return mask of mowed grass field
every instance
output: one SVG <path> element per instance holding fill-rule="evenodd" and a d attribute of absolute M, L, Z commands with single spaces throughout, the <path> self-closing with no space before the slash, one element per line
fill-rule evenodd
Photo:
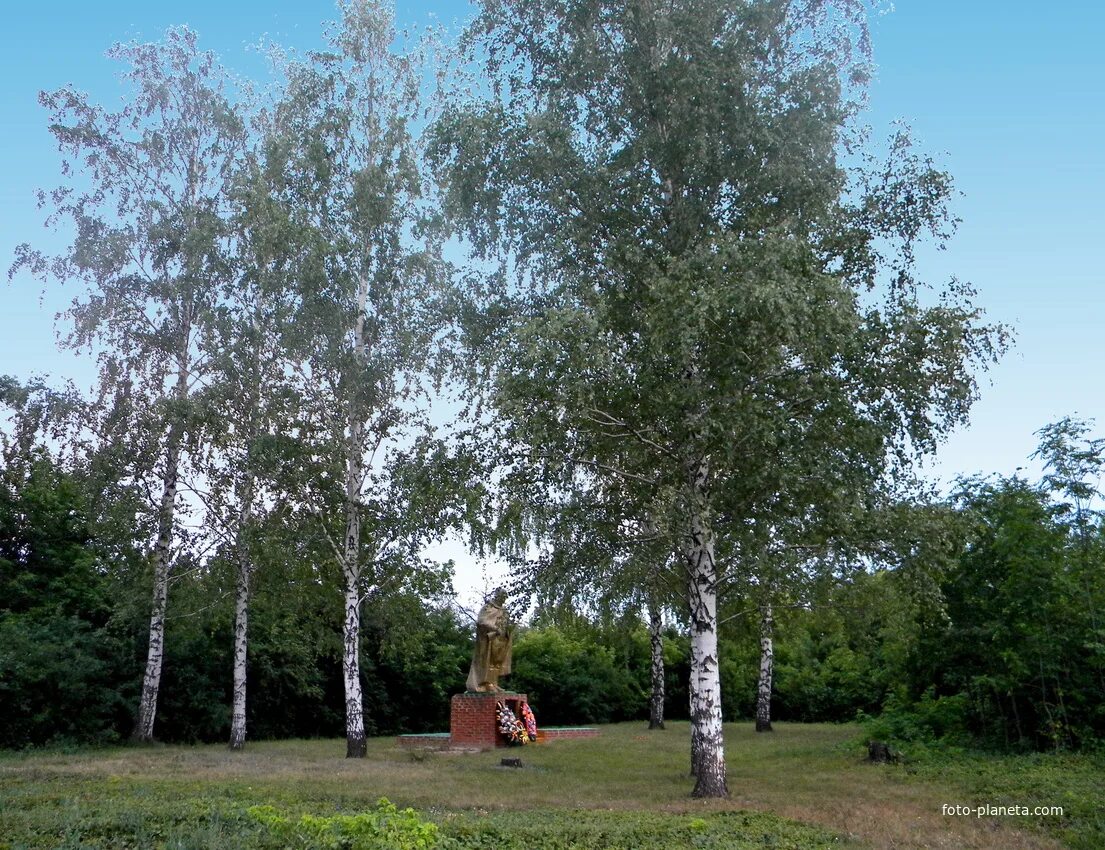
<path fill-rule="evenodd" d="M 456 846 L 569 850 L 600 847 L 817 848 L 1105 848 L 1105 761 L 1091 756 L 991 757 L 947 751 L 908 751 L 903 765 L 878 766 L 866 763 L 860 728 L 846 725 L 778 724 L 774 734 L 756 735 L 749 724 L 726 724 L 730 800 L 697 801 L 690 797 L 688 724 L 672 723 L 660 733 L 634 723 L 601 727 L 601 736 L 484 753 L 407 752 L 391 738 L 371 739 L 365 760 L 346 760 L 342 740 L 251 742 L 241 754 L 219 746 L 164 746 L 0 755 L 0 850 L 31 848 L 266 848 L 247 810 L 265 804 L 288 816 L 350 814 L 372 809 L 382 796 L 439 824 L 443 838 Z M 943 804 L 1064 805 L 1064 818 L 944 816 Z M 522 770 L 500 767 L 504 754 L 523 758 Z"/>

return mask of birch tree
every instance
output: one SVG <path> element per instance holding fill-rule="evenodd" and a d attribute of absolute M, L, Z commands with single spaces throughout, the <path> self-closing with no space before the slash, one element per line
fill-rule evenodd
<path fill-rule="evenodd" d="M 360 616 L 365 599 L 434 574 L 420 571 L 419 547 L 438 531 L 447 500 L 429 484 L 427 468 L 445 459 L 428 435 L 427 391 L 440 374 L 439 344 L 445 330 L 439 248 L 421 229 L 423 184 L 414 133 L 421 114 L 421 63 L 417 46 L 404 53 L 390 10 L 381 3 L 356 1 L 340 4 L 341 21 L 328 30 L 328 49 L 285 63 L 286 89 L 274 111 L 274 131 L 266 146 L 264 166 L 274 183 L 274 195 L 288 214 L 287 237 L 294 250 L 295 306 L 281 334 L 302 396 L 295 426 L 301 446 L 301 492 L 288 494 L 314 515 L 341 573 L 347 756 L 365 755 L 365 731 L 360 671 Z"/>
<path fill-rule="evenodd" d="M 982 324 L 969 287 L 954 282 L 923 299 L 913 260 L 917 240 L 948 235 L 950 179 L 899 134 L 885 157 L 865 145 L 855 120 L 869 66 L 865 10 L 859 3 L 773 0 L 736 5 L 710 0 L 578 0 L 557 4 L 486 0 L 469 36 L 492 84 L 490 95 L 460 103 L 439 126 L 435 154 L 450 189 L 449 206 L 478 258 L 502 261 L 486 314 L 497 324 L 490 396 L 535 455 L 558 453 L 562 462 L 671 491 L 691 626 L 691 748 L 696 797 L 727 795 L 717 647 L 718 602 L 726 571 L 718 556 L 718 518 L 723 508 L 738 522 L 753 522 L 769 499 L 787 499 L 789 482 L 775 477 L 779 453 L 816 458 L 855 494 L 927 450 L 966 415 L 975 394 L 974 370 L 1001 349 L 1002 331 Z"/>
<path fill-rule="evenodd" d="M 253 151 L 249 153 L 237 178 L 233 195 L 239 261 L 231 285 L 225 286 L 208 347 L 211 381 L 196 400 L 203 429 L 197 466 L 202 474 L 199 480 L 185 484 L 201 504 L 210 528 L 236 566 L 234 617 L 230 749 L 242 749 L 246 739 L 247 669 L 250 602 L 256 564 L 256 529 L 263 524 L 263 513 L 277 491 L 277 474 L 287 441 L 284 437 L 296 411 L 295 395 L 285 374 L 286 358 L 280 345 L 279 328 L 291 307 L 288 273 L 291 257 L 286 239 L 287 218 L 273 197 Z"/>
<path fill-rule="evenodd" d="M 128 90 L 123 107 L 115 111 L 95 104 L 72 86 L 39 95 L 50 116 L 50 128 L 60 148 L 65 185 L 49 193 L 40 193 L 40 205 L 51 210 L 47 224 L 71 227 L 72 241 L 66 252 L 56 258 L 22 245 L 11 273 L 24 266 L 47 282 L 75 284 L 81 289 L 66 316 L 71 323 L 68 345 L 98 351 L 102 396 L 112 396 L 112 387 L 125 384 L 134 390 L 136 407 L 151 409 L 153 434 L 132 436 L 140 442 L 152 437 L 159 455 L 154 469 L 130 469 L 147 483 L 157 528 L 150 552 L 153 576 L 148 652 L 133 738 L 152 741 L 164 652 L 165 617 L 171 569 L 180 540 L 177 521 L 179 480 L 190 433 L 189 401 L 206 368 L 201 350 L 220 285 L 225 283 L 232 240 L 227 223 L 226 183 L 242 150 L 245 127 L 229 101 L 226 77 L 211 54 L 199 50 L 195 33 L 183 28 L 168 31 L 162 43 L 116 45 L 107 55 L 125 66 L 121 77 Z"/>

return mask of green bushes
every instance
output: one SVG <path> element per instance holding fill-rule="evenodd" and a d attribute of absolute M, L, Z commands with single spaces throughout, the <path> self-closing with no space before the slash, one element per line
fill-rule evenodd
<path fill-rule="evenodd" d="M 112 616 L 111 602 L 115 588 L 100 561 L 104 554 L 94 545 L 87 517 L 88 503 L 78 482 L 41 457 L 29 463 L 20 476 L 6 475 L 0 482 L 0 718 L 0 747 L 20 747 L 51 742 L 101 742 L 113 740 L 128 721 L 127 701 L 133 672 L 125 631 Z"/>
<path fill-rule="evenodd" d="M 958 498 L 971 527 L 963 552 L 941 582 L 947 617 L 923 629 L 911 660 L 910 680 L 918 683 L 913 710 L 922 725 L 948 725 L 958 712 L 960 724 L 984 744 L 1001 748 L 1030 749 L 1082 747 L 1105 736 L 1105 657 L 1101 650 L 1103 632 L 1099 613 L 1105 606 L 1105 552 L 1100 529 L 1075 519 L 1069 507 L 1043 489 L 1016 478 L 991 482 L 969 481 Z M 932 715 L 941 706 L 938 719 Z"/>
<path fill-rule="evenodd" d="M 141 532 L 118 503 L 102 505 L 86 473 L 65 470 L 42 454 L 17 467 L 0 468 L 0 718 L 0 749 L 59 743 L 109 743 L 126 738 L 132 726 L 145 653 L 149 608 L 149 565 L 140 551 Z M 340 600 L 317 580 L 318 565 L 330 556 L 298 552 L 281 536 L 287 529 L 267 528 L 255 582 L 248 657 L 250 738 L 330 736 L 342 734 L 344 706 L 341 679 Z M 467 625 L 412 594 L 394 595 L 364 605 L 362 651 L 367 724 L 370 735 L 447 728 L 450 695 L 462 688 L 472 641 Z M 208 564 L 179 563 L 174 570 L 166 624 L 166 659 L 159 698 L 157 737 L 166 742 L 220 741 L 229 734 L 234 563 L 217 555 Z"/>
<path fill-rule="evenodd" d="M 528 693 L 540 725 L 564 725 L 602 723 L 641 717 L 647 708 L 648 646 L 632 647 L 620 665 L 613 649 L 590 635 L 570 635 L 558 626 L 547 626 L 522 632 L 514 644 L 513 672 L 509 680 L 510 689 Z"/>
<path fill-rule="evenodd" d="M 412 808 L 400 810 L 385 798 L 380 798 L 376 810 L 352 815 L 337 815 L 326 817 L 306 814 L 294 819 L 281 815 L 271 806 L 255 806 L 248 809 L 249 816 L 264 827 L 268 837 L 276 840 L 270 846 L 284 850 L 433 850 L 443 845 L 437 824 L 422 820 Z"/>
<path fill-rule="evenodd" d="M 939 740 L 949 743 L 966 743 L 970 737 L 968 733 L 969 721 L 968 704 L 963 694 L 936 697 L 934 688 L 930 687 L 917 699 L 912 699 L 903 687 L 888 697 L 879 716 L 871 718 L 860 711 L 858 718 L 866 721 L 867 736 L 874 739 L 918 742 Z"/>
<path fill-rule="evenodd" d="M 52 742 L 86 742 L 105 743 L 114 740 L 129 716 L 121 694 L 126 692 L 125 671 L 120 669 L 118 653 L 123 648 L 105 629 L 98 629 L 79 617 L 40 612 L 35 614 L 0 616 L 0 735 L 0 747 L 15 747 Z"/>

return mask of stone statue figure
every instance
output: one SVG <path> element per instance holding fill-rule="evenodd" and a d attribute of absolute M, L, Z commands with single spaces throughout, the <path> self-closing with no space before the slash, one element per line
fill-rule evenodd
<path fill-rule="evenodd" d="M 502 588 L 496 590 L 479 611 L 476 626 L 476 643 L 466 685 L 469 692 L 500 692 L 504 690 L 498 685 L 499 677 L 511 673 L 512 630 L 505 607 L 506 593 Z"/>

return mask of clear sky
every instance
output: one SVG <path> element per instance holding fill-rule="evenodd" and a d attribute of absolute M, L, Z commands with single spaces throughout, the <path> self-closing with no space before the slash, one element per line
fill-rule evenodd
<path fill-rule="evenodd" d="M 887 136 L 895 119 L 909 122 L 922 147 L 951 172 L 961 193 L 954 210 L 964 223 L 946 252 L 922 255 L 921 274 L 936 284 L 952 275 L 973 282 L 990 317 L 1015 327 L 1017 345 L 984 380 L 970 426 L 955 433 L 942 449 L 929 475 L 944 482 L 959 474 L 1011 471 L 1027 463 L 1038 427 L 1068 413 L 1098 419 L 1098 435 L 1105 434 L 1105 268 L 1105 62 L 1105 5 L 1089 0 L 1053 4 L 1006 0 L 900 0 L 894 10 L 875 19 L 872 37 L 878 70 L 868 118 L 877 136 Z M 117 101 L 116 69 L 102 54 L 115 40 L 155 40 L 169 25 L 186 23 L 199 33 L 201 45 L 218 53 L 226 65 L 245 75 L 258 73 L 263 64 L 245 48 L 265 35 L 301 50 L 319 44 L 321 21 L 335 16 L 331 2 L 266 0 L 77 3 L 14 4 L 6 9 L 0 39 L 0 101 L 3 105 L 0 168 L 0 263 L 6 271 L 16 245 L 25 241 L 47 248 L 56 242 L 43 230 L 33 191 L 59 182 L 58 161 L 36 92 L 72 83 L 106 103 Z M 53 314 L 67 302 L 67 292 L 55 288 L 43 298 L 37 283 L 22 275 L 0 284 L 0 374 L 47 373 L 90 384 L 92 364 L 56 350 Z M 422 0 L 398 4 L 399 21 L 419 25 L 431 14 L 446 25 L 469 15 L 468 4 Z M 480 566 L 467 562 L 458 577 L 459 588 L 481 585 Z"/>

